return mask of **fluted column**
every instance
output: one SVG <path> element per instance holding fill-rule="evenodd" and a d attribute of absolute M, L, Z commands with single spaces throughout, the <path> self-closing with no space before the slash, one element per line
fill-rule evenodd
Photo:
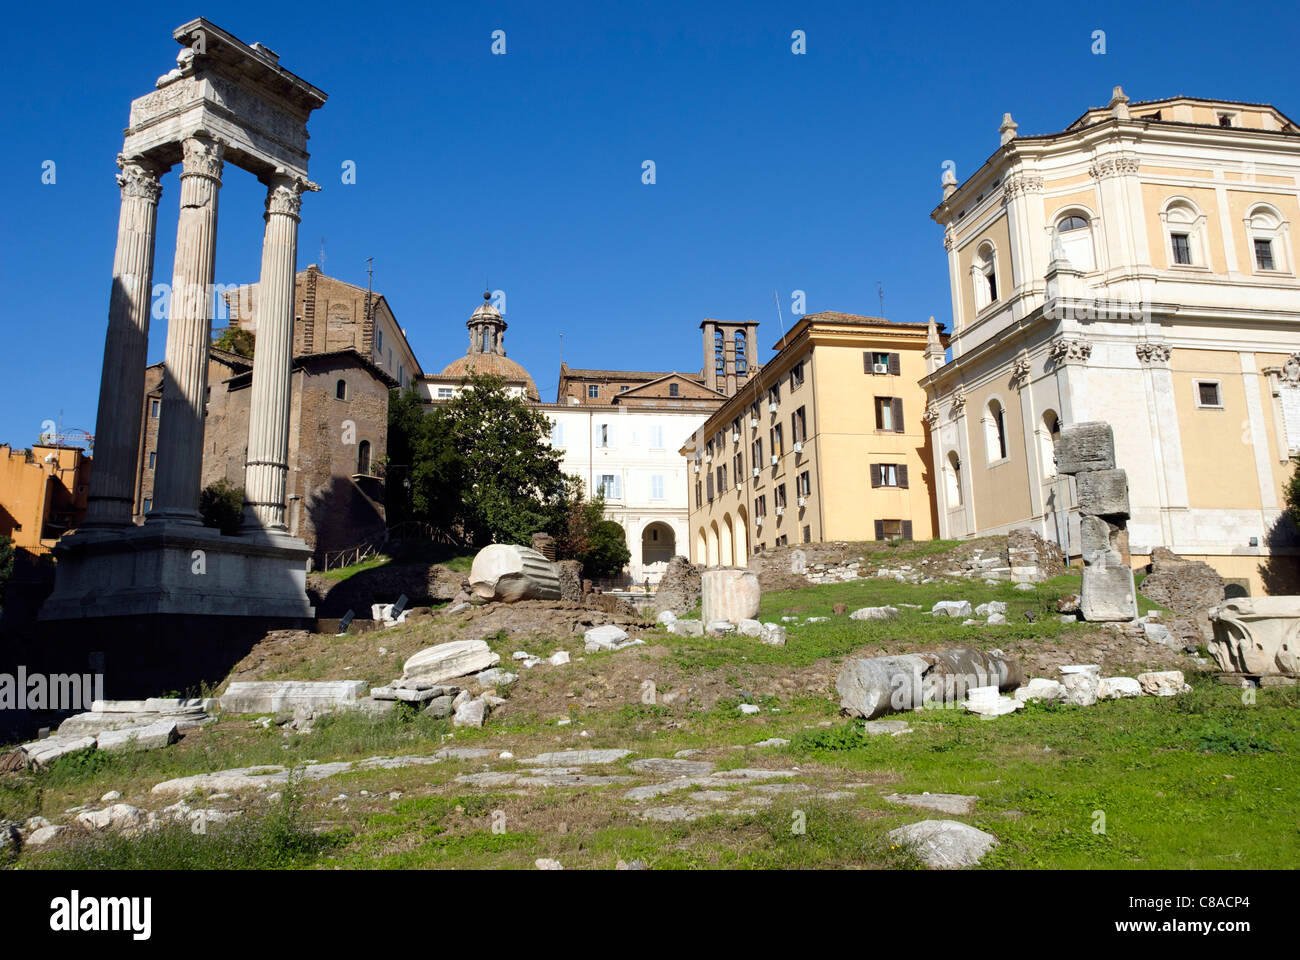
<path fill-rule="evenodd" d="M 245 477 L 245 531 L 286 532 L 286 485 L 288 462 L 297 234 L 302 192 L 306 184 L 297 178 L 275 175 L 268 182 L 264 238 L 258 294 L 258 327 L 254 355 Z"/>
<path fill-rule="evenodd" d="M 149 521 L 179 520 L 199 523 L 199 501 L 215 257 L 218 200 L 223 164 L 221 143 L 202 137 L 191 137 L 183 142 L 184 159 L 180 180 L 180 207 L 169 315 L 153 509 Z"/>
<path fill-rule="evenodd" d="M 143 159 L 118 156 L 121 205 L 95 434 L 94 459 L 86 519 L 81 529 L 127 526 L 132 520 L 151 302 L 157 204 L 161 191 L 158 168 Z"/>

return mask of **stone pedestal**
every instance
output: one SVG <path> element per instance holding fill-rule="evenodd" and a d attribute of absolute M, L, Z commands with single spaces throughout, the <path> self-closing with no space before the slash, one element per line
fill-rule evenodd
<path fill-rule="evenodd" d="M 1133 620 L 1137 615 L 1135 580 L 1127 561 L 1127 522 L 1130 512 L 1126 471 L 1115 468 L 1114 441 L 1110 425 L 1102 422 L 1088 422 L 1064 428 L 1056 445 L 1058 468 L 1062 474 L 1076 475 L 1083 561 L 1080 612 L 1085 620 L 1096 622 Z"/>
<path fill-rule="evenodd" d="M 230 617 L 309 619 L 315 612 L 305 595 L 306 565 L 312 551 L 300 540 L 222 536 L 216 529 L 188 524 L 158 523 L 128 529 L 113 538 L 73 535 L 62 539 L 56 548 L 57 572 L 55 590 L 41 608 L 40 621 L 167 614 Z"/>
<path fill-rule="evenodd" d="M 721 620 L 738 623 L 742 620 L 757 618 L 761 595 L 758 579 L 752 571 L 741 568 L 713 568 L 704 570 L 701 575 L 702 605 L 702 619 L 704 623 Z"/>

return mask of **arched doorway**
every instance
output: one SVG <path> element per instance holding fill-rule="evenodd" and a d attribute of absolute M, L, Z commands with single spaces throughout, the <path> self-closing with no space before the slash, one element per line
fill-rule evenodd
<path fill-rule="evenodd" d="M 661 521 L 655 521 L 645 526 L 641 538 L 641 563 L 643 567 L 650 564 L 670 561 L 676 552 L 675 534 L 671 526 Z"/>
<path fill-rule="evenodd" d="M 733 565 L 738 566 L 747 566 L 749 553 L 748 521 L 747 512 L 743 506 L 738 508 L 737 518 L 734 533 L 734 558 Z"/>

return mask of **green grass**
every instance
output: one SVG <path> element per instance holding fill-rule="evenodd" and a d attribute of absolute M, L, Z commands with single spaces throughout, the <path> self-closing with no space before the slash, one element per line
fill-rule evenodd
<path fill-rule="evenodd" d="M 908 584 L 889 579 L 869 579 L 796 590 L 768 592 L 762 596 L 758 620 L 780 622 L 782 616 L 831 617 L 826 622 L 787 624 L 788 641 L 785 647 L 762 646 L 740 635 L 689 637 L 665 634 L 664 642 L 685 669 L 708 669 L 742 661 L 762 665 L 805 666 L 823 658 L 839 658 L 871 645 L 894 646 L 901 640 L 922 644 L 969 645 L 996 645 L 1009 639 L 1050 639 L 1070 630 L 1089 629 L 1085 624 L 1061 624 L 1055 605 L 1062 596 L 1079 592 L 1080 578 L 1078 574 L 1065 574 L 1037 585 L 1034 591 L 1018 591 L 1009 583 L 989 585 L 979 582 Z M 938 600 L 968 600 L 973 608 L 981 603 L 997 600 L 1007 602 L 1007 626 L 974 625 L 964 628 L 959 620 L 924 615 Z M 900 618 L 887 621 L 857 621 L 833 614 L 834 605 L 843 603 L 849 612 L 864 606 L 898 605 Z M 904 603 L 920 604 L 921 611 L 899 606 Z M 1033 624 L 1024 618 L 1028 610 L 1036 615 Z"/>
<path fill-rule="evenodd" d="M 383 566 L 391 562 L 390 558 L 384 555 L 376 555 L 354 564 L 346 566 L 333 568 L 327 571 L 320 571 L 320 575 L 326 579 L 338 581 L 343 581 L 359 573 Z"/>

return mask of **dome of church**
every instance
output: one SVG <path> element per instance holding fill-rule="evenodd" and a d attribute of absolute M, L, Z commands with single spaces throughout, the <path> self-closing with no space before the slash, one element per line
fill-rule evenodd
<path fill-rule="evenodd" d="M 470 335 L 470 347 L 466 354 L 445 367 L 441 375 L 450 378 L 465 378 L 471 373 L 496 376 L 510 381 L 523 383 L 527 398 L 540 402 L 540 394 L 534 381 L 525 368 L 507 357 L 504 348 L 504 333 L 507 325 L 500 312 L 490 304 L 491 292 L 484 292 L 484 302 L 472 314 L 466 324 Z"/>
<path fill-rule="evenodd" d="M 460 357 L 443 369 L 442 376 L 460 378 L 467 377 L 472 372 L 477 374 L 498 376 L 508 380 L 524 382 L 527 396 L 533 400 L 540 400 L 540 395 L 535 383 L 526 369 L 516 362 L 503 355 L 488 353 L 473 353 Z"/>

